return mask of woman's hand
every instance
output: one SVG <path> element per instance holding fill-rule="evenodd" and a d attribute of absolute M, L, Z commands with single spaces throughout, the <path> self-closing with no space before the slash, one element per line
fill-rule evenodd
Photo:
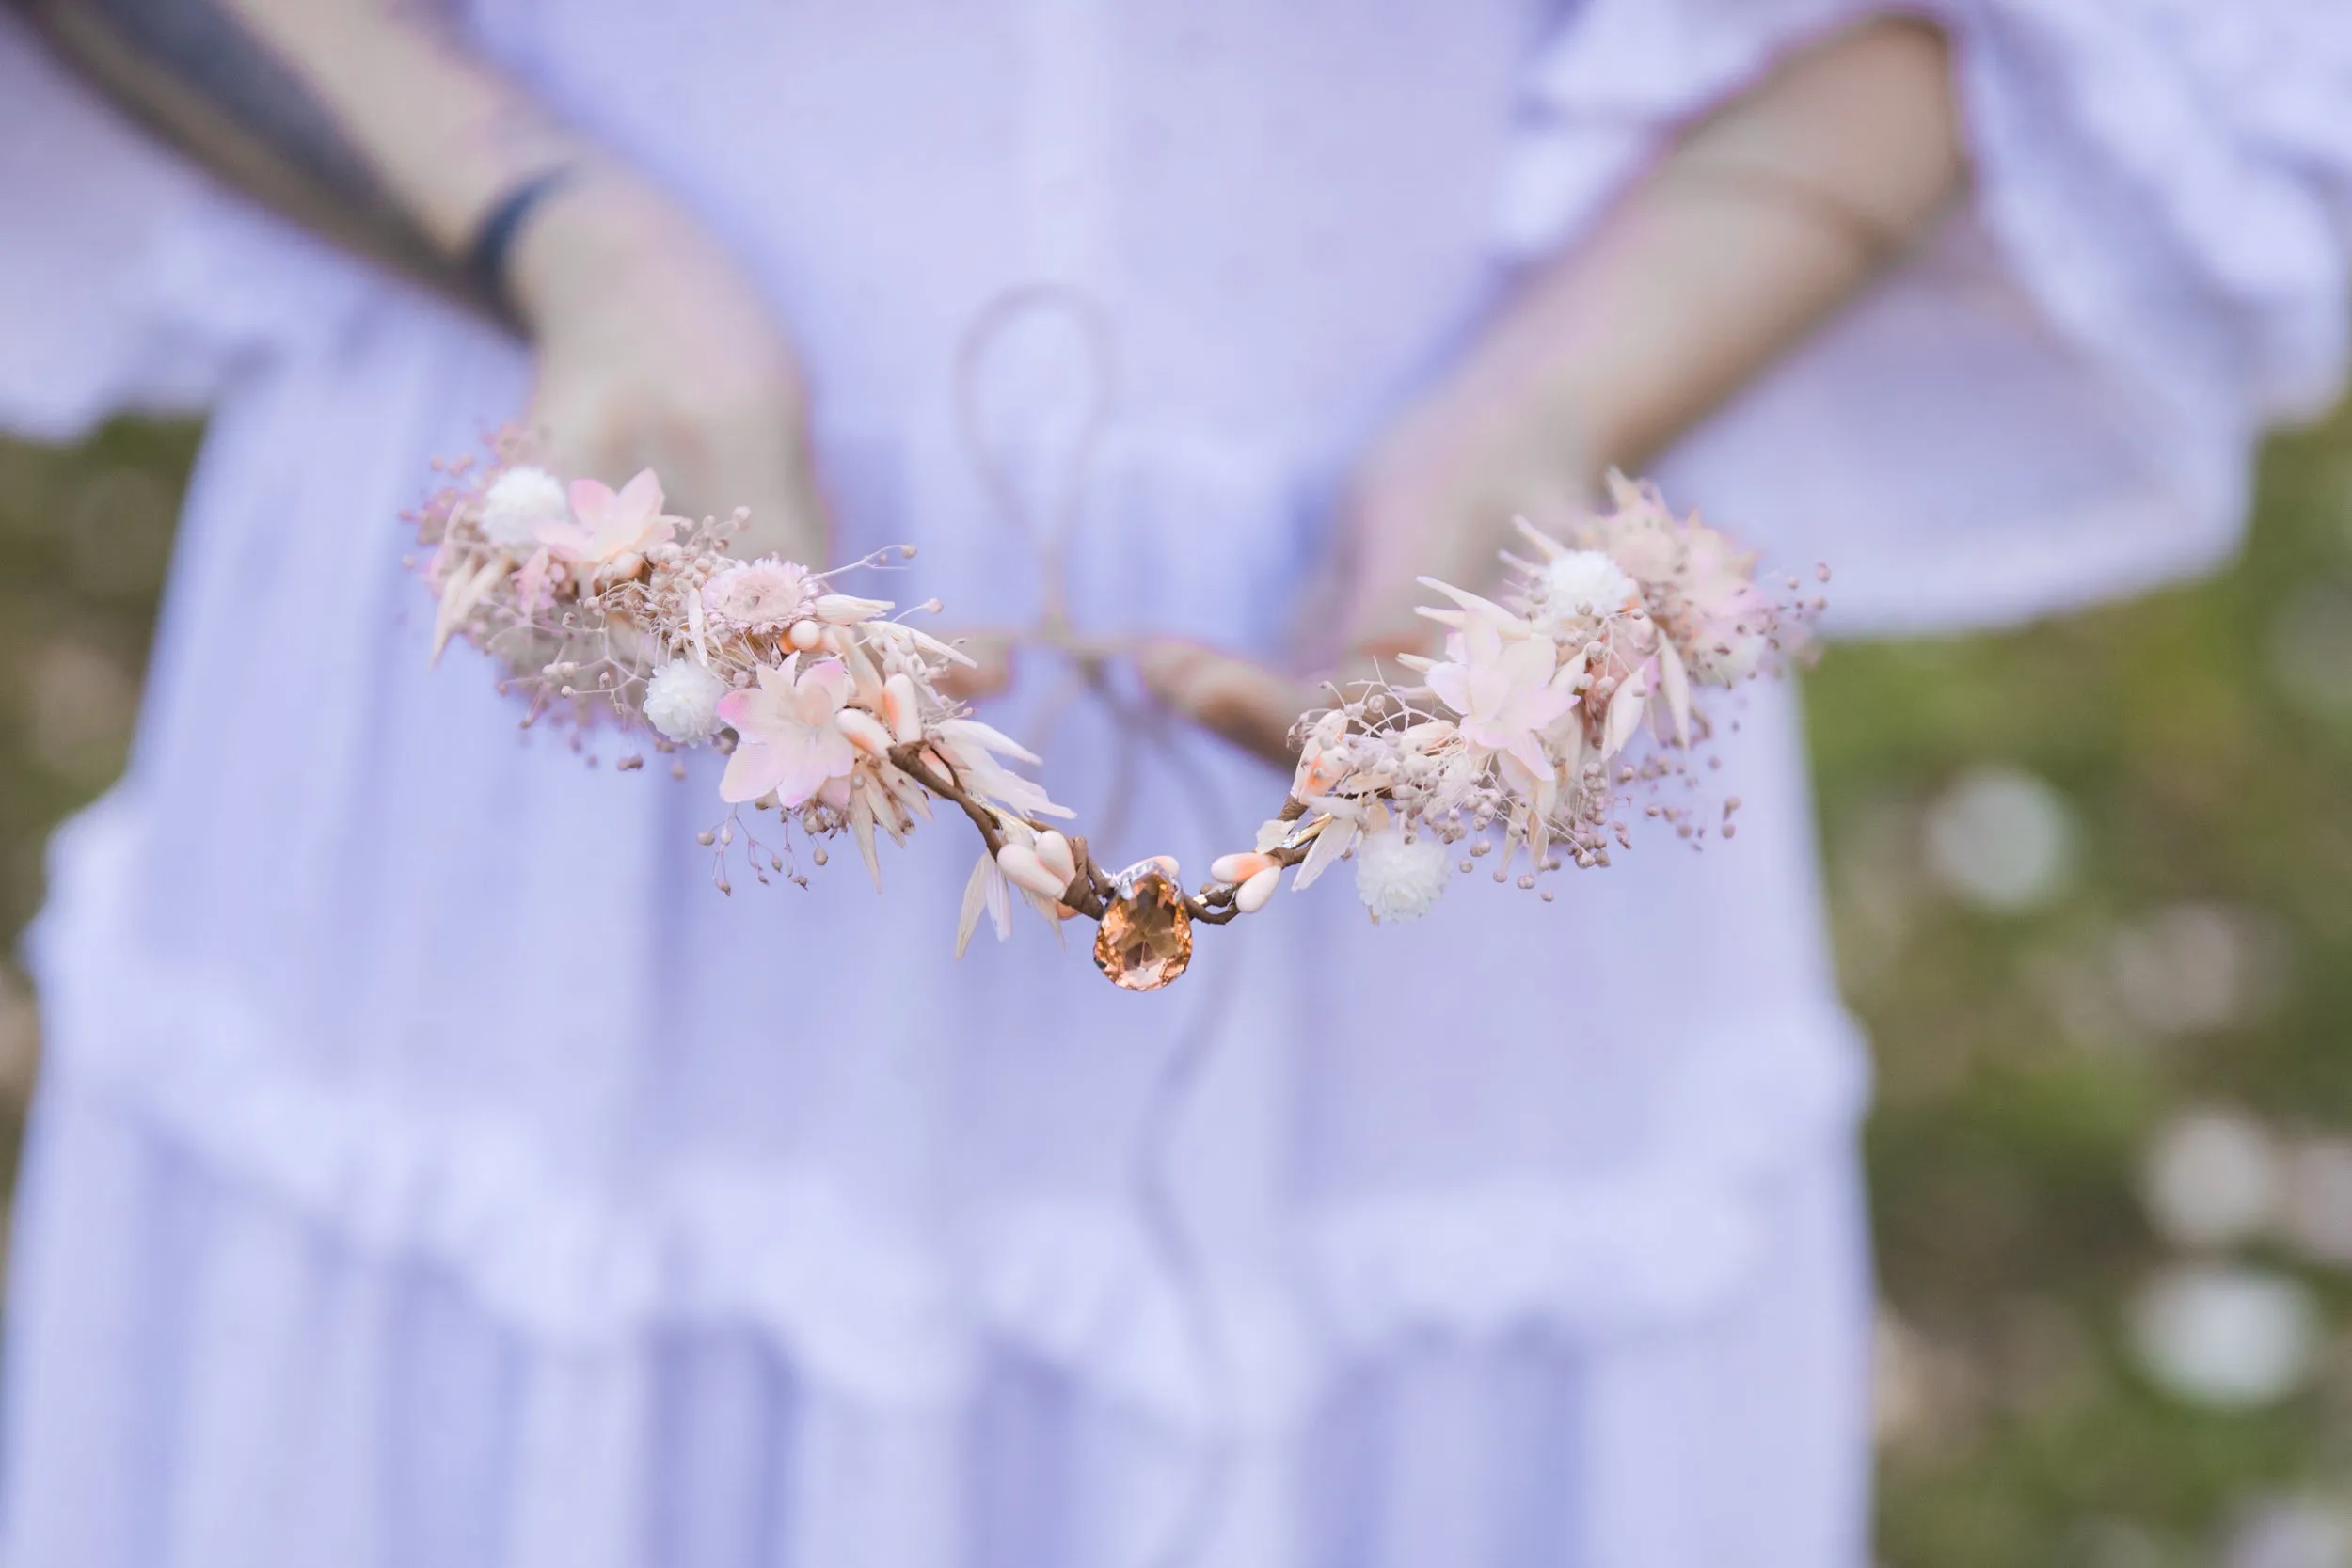
<path fill-rule="evenodd" d="M 745 557 L 775 552 L 819 569 L 832 563 L 829 522 L 811 460 L 805 390 L 790 348 L 766 303 L 739 267 L 684 212 L 626 174 L 597 167 L 553 190 L 532 214 L 512 251 L 507 280 L 537 351 L 537 378 L 531 420 L 548 441 L 548 461 L 561 474 L 596 476 L 616 484 L 644 467 L 659 471 L 672 510 L 702 516 L 749 507 L 752 521 L 734 547 Z"/>
<path fill-rule="evenodd" d="M 1336 651 L 1356 657 L 1424 646 L 1435 640 L 1412 616 L 1422 574 L 1475 590 L 1490 585 L 1514 510 L 1541 524 L 1606 465 L 1635 466 L 1719 405 L 1932 229 L 1963 179 L 1948 47 L 1931 23 L 1891 16 L 1862 23 L 1783 62 L 1770 76 L 1692 128 L 1576 245 L 1535 265 L 1477 339 L 1454 376 L 1365 460 L 1342 519 L 1336 592 L 1311 601 L 1311 626 L 1337 633 Z M 1143 651 L 1142 673 L 1165 702 L 1229 738 L 1276 760 L 1288 759 L 1287 729 L 1314 700 L 1313 689 L 1229 656 L 1165 641 Z"/>
<path fill-rule="evenodd" d="M 1304 599 L 1301 641 L 1321 678 L 1284 673 L 1246 658 L 1177 639 L 1150 640 L 1136 651 L 1138 669 L 1156 696 L 1203 727 L 1280 767 L 1294 756 L 1290 732 L 1304 711 L 1328 704 L 1331 688 L 1365 678 L 1397 653 L 1434 653 L 1441 629 L 1414 611 L 1433 597 L 1417 580 L 1428 575 L 1483 594 L 1496 585 L 1514 515 L 1544 520 L 1581 499 L 1589 479 L 1573 435 L 1520 399 L 1466 374 L 1430 397 L 1377 442 L 1359 466 L 1333 525 L 1333 550 Z"/>

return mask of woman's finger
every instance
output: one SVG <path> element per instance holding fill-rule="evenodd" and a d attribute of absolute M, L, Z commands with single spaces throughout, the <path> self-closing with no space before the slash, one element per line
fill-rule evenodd
<path fill-rule="evenodd" d="M 977 703 L 1004 692 L 1011 683 L 1014 673 L 1015 645 L 1011 637 L 1004 633 L 985 632 L 952 638 L 959 649 L 975 662 L 971 666 L 950 665 L 935 680 L 941 693 L 957 702 Z"/>
<path fill-rule="evenodd" d="M 1279 767 L 1288 768 L 1295 757 L 1291 733 L 1303 712 L 1317 705 L 1315 689 L 1303 681 L 1277 673 L 1253 660 L 1175 637 L 1145 640 L 1135 651 L 1135 664 L 1150 690 L 1171 708 L 1213 733 Z"/>

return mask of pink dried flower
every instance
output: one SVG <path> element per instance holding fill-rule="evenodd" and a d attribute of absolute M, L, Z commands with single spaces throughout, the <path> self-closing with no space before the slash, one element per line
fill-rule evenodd
<path fill-rule="evenodd" d="M 539 523 L 535 536 L 553 557 L 576 566 L 597 566 L 671 541 L 679 519 L 662 515 L 663 492 L 652 469 L 640 470 L 618 493 L 596 479 L 574 480 L 568 491 L 576 521 L 552 519 Z"/>
<path fill-rule="evenodd" d="M 721 783 L 721 798 L 731 804 L 754 800 L 772 791 L 787 810 L 802 804 L 832 780 L 849 775 L 856 764 L 856 750 L 834 721 L 850 696 L 850 678 L 838 659 L 825 658 L 800 670 L 796 654 L 778 666 L 762 666 L 755 688 L 731 690 L 716 704 L 719 716 L 738 731 L 739 742 Z"/>
<path fill-rule="evenodd" d="M 787 628 L 811 601 L 812 574 L 797 563 L 771 557 L 725 567 L 702 589 L 703 609 L 718 624 L 760 632 L 773 632 Z"/>
<path fill-rule="evenodd" d="M 1503 638 L 1490 617 L 1472 616 L 1460 632 L 1449 638 L 1450 661 L 1432 666 L 1425 678 L 1430 689 L 1460 717 L 1458 733 L 1476 753 L 1501 752 L 1513 755 L 1536 778 L 1550 778 L 1554 768 L 1542 745 L 1541 732 L 1576 705 L 1577 698 L 1565 681 L 1554 682 L 1557 666 L 1554 644 L 1547 638 Z"/>

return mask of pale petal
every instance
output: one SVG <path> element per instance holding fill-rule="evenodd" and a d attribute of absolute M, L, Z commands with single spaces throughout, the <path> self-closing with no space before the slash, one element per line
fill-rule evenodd
<path fill-rule="evenodd" d="M 1548 736 L 1558 769 L 1565 776 L 1573 778 L 1581 764 L 1585 741 L 1584 725 L 1581 719 L 1574 723 L 1559 726 L 1559 733 Z"/>
<path fill-rule="evenodd" d="M 1211 863 L 1210 876 L 1216 881 L 1229 884 L 1238 884 L 1248 880 L 1275 863 L 1265 853 L 1231 853 L 1217 858 Z"/>
<path fill-rule="evenodd" d="M 730 757 L 720 785 L 720 798 L 727 803 L 737 804 L 754 800 L 780 787 L 790 770 L 791 758 L 778 749 L 753 741 L 739 743 Z M 786 805 L 799 804 L 799 800 L 788 800 Z"/>
<path fill-rule="evenodd" d="M 780 805 L 787 810 L 803 805 L 834 775 L 817 755 L 814 746 L 803 739 L 795 742 L 755 747 L 779 760 L 770 786 L 775 791 Z M 743 755 L 744 748 L 739 747 L 736 756 Z"/>
<path fill-rule="evenodd" d="M 902 672 L 886 677 L 883 689 L 883 708 L 894 739 L 902 744 L 912 744 L 920 740 L 922 733 L 919 697 L 913 680 Z"/>
<path fill-rule="evenodd" d="M 1456 662 L 1433 666 L 1427 671 L 1425 680 L 1432 692 L 1456 713 L 1467 716 L 1472 712 L 1471 670 L 1467 666 Z"/>
<path fill-rule="evenodd" d="M 1502 708 L 1499 716 L 1509 727 L 1538 731 L 1547 728 L 1575 706 L 1577 699 L 1574 694 L 1547 685 L 1518 691 Z"/>
<path fill-rule="evenodd" d="M 1512 520 L 1514 528 L 1548 560 L 1555 559 L 1568 553 L 1568 546 L 1555 540 L 1536 528 L 1526 517 L 1515 515 Z"/>
<path fill-rule="evenodd" d="M 891 734 L 873 716 L 859 708 L 842 707 L 833 717 L 833 724 L 853 746 L 878 759 L 886 757 L 892 743 Z"/>
<path fill-rule="evenodd" d="M 698 662 L 707 667 L 709 663 L 707 636 L 707 625 L 701 593 L 689 591 L 684 596 L 687 608 L 690 641 Z"/>
<path fill-rule="evenodd" d="M 1631 686 L 1619 689 L 1609 703 L 1601 751 L 1603 761 L 1617 755 L 1633 737 L 1643 718 L 1646 705 L 1645 695 Z"/>
<path fill-rule="evenodd" d="M 1499 657 L 1502 643 L 1502 634 L 1491 618 L 1479 617 L 1458 634 L 1463 651 L 1456 657 L 1474 668 L 1489 665 Z M 1449 652 L 1455 639 L 1449 638 Z"/>
<path fill-rule="evenodd" d="M 1489 620 L 1500 633 L 1518 632 L 1524 634 L 1529 628 L 1526 622 L 1499 604 L 1434 578 L 1423 576 L 1416 579 L 1421 585 L 1444 594 L 1465 610 L 1476 611 L 1482 620 Z"/>
<path fill-rule="evenodd" d="M 1074 851 L 1068 838 L 1057 831 L 1047 830 L 1039 835 L 1035 847 L 1041 863 L 1058 879 L 1060 887 L 1064 888 L 1078 876 Z"/>
<path fill-rule="evenodd" d="M 1068 879 L 1056 878 L 1034 850 L 1018 845 L 1008 844 L 999 850 L 996 857 L 997 864 L 1009 881 L 1015 885 L 1046 897 L 1057 899 L 1068 885 Z"/>
<path fill-rule="evenodd" d="M 846 738 L 834 730 L 812 731 L 812 739 L 808 748 L 809 768 L 813 776 L 801 794 L 803 800 L 832 778 L 850 773 L 856 764 L 856 752 Z"/>
<path fill-rule="evenodd" d="M 1292 884 L 1293 892 L 1303 892 L 1332 864 L 1336 863 L 1357 838 L 1359 832 L 1356 824 L 1334 817 L 1327 821 L 1315 836 L 1307 855 L 1299 864 Z"/>
<path fill-rule="evenodd" d="M 1041 765 L 1041 759 L 1018 743 L 984 722 L 967 717 L 944 721 L 937 726 L 939 733 L 951 741 L 968 741 L 978 747 L 1033 766 Z"/>
<path fill-rule="evenodd" d="M 815 700 L 823 705 L 810 716 L 819 719 L 829 718 L 848 702 L 852 690 L 852 679 L 840 660 L 829 657 L 810 664 L 792 684 L 794 691 L 803 703 Z"/>
<path fill-rule="evenodd" d="M 874 712 L 881 712 L 883 694 L 883 676 L 873 657 L 859 641 L 851 640 L 841 656 L 850 679 L 850 701 Z"/>
<path fill-rule="evenodd" d="M 888 832 L 895 843 L 903 846 L 906 841 L 906 830 L 886 789 L 870 772 L 862 771 L 855 775 L 855 785 L 877 823 Z"/>
<path fill-rule="evenodd" d="M 592 531 L 561 519 L 546 519 L 535 524 L 532 531 L 533 538 L 548 551 L 557 558 L 568 562 L 578 562 L 589 553 L 595 537 Z"/>
<path fill-rule="evenodd" d="M 503 557 L 492 556 L 470 574 L 453 574 L 441 596 L 433 635 L 431 658 L 437 663 L 452 635 L 492 587 L 506 575 L 506 564 Z"/>
<path fill-rule="evenodd" d="M 1505 749 L 1508 754 L 1521 764 L 1534 780 L 1545 780 L 1553 777 L 1553 765 L 1532 730 L 1520 730 L 1512 736 Z"/>
<path fill-rule="evenodd" d="M 999 942 L 1009 941 L 1012 933 L 1012 921 L 1009 885 L 993 860 L 984 854 L 983 859 L 988 863 L 989 874 L 987 896 L 988 910 Z"/>
<path fill-rule="evenodd" d="M 590 532 L 600 527 L 614 506 L 615 495 L 609 485 L 592 478 L 574 480 L 568 487 L 568 497 L 575 515 Z"/>
<path fill-rule="evenodd" d="M 1507 701 L 1512 686 L 1510 678 L 1499 662 L 1470 665 L 1468 687 L 1470 703 L 1465 714 L 1485 718 L 1494 716 Z"/>
<path fill-rule="evenodd" d="M 663 491 L 653 469 L 647 467 L 641 470 L 628 481 L 612 499 L 611 510 L 632 528 L 640 525 L 641 521 L 660 514 L 664 500 Z"/>
<path fill-rule="evenodd" d="M 836 625 L 851 625 L 866 621 L 894 608 L 893 602 L 829 593 L 815 598 L 809 610 L 818 620 Z"/>
<path fill-rule="evenodd" d="M 975 866 L 963 894 L 958 925 L 955 952 L 959 959 L 963 956 L 988 901 L 989 882 L 995 870 L 994 862 L 983 851 Z"/>
<path fill-rule="evenodd" d="M 874 834 L 874 825 L 871 810 L 863 797 L 859 796 L 853 801 L 850 816 L 851 830 L 877 890 L 882 886 Z"/>
<path fill-rule="evenodd" d="M 547 593 L 552 573 L 553 562 L 550 551 L 544 545 L 530 556 L 516 575 L 516 589 L 517 606 L 527 615 L 534 613 Z"/>
<path fill-rule="evenodd" d="M 901 623 L 887 623 L 900 634 L 912 640 L 920 647 L 967 668 L 978 668 L 977 661 L 958 648 L 916 628 L 905 626 Z"/>
<path fill-rule="evenodd" d="M 1549 681 L 1554 672 L 1556 661 L 1556 645 L 1548 639 L 1527 639 L 1514 642 L 1504 649 L 1497 662 L 1498 668 L 1505 673 L 1512 687 L 1521 687 Z"/>
<path fill-rule="evenodd" d="M 1658 660 L 1663 695 L 1674 721 L 1676 737 L 1678 744 L 1687 749 L 1691 738 L 1691 702 L 1689 677 L 1684 663 L 1670 639 L 1661 638 L 1659 646 Z"/>

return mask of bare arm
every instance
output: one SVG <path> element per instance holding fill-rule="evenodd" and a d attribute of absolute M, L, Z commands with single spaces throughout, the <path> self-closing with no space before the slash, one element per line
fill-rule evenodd
<path fill-rule="evenodd" d="M 482 309 L 496 307 L 462 263 L 482 220 L 504 194 L 548 168 L 596 162 L 595 150 L 424 20 L 372 0 L 9 0 L 20 8 L 66 60 L 156 133 L 240 188 L 317 232 Z"/>
<path fill-rule="evenodd" d="M 749 505 L 755 521 L 743 546 L 820 563 L 827 551 L 824 513 L 807 453 L 805 396 L 790 351 L 755 284 L 692 217 L 399 0 L 0 0 L 22 10 L 72 65 L 197 161 L 313 230 L 526 331 L 538 353 L 532 420 L 558 471 L 620 481 L 641 465 L 658 467 L 679 507 L 714 513 Z M 494 277 L 469 267 L 486 219 L 521 192 L 535 194 Z"/>
<path fill-rule="evenodd" d="M 1692 128 L 1584 241 L 1534 270 L 1450 374 L 1364 460 L 1343 520 L 1343 576 L 1327 609 L 1347 651 L 1382 652 L 1422 647 L 1429 628 L 1412 615 L 1422 573 L 1473 586 L 1491 581 L 1510 515 L 1581 495 L 1605 467 L 1634 467 L 1692 426 L 1845 303 L 1928 230 L 1963 186 L 1963 167 L 1945 38 L 1922 22 L 1890 19 L 1863 24 L 1798 57 Z M 1237 742 L 1277 760 L 1311 690 L 1243 661 L 1171 641 L 1146 651 L 1145 674 L 1167 700 Z"/>

